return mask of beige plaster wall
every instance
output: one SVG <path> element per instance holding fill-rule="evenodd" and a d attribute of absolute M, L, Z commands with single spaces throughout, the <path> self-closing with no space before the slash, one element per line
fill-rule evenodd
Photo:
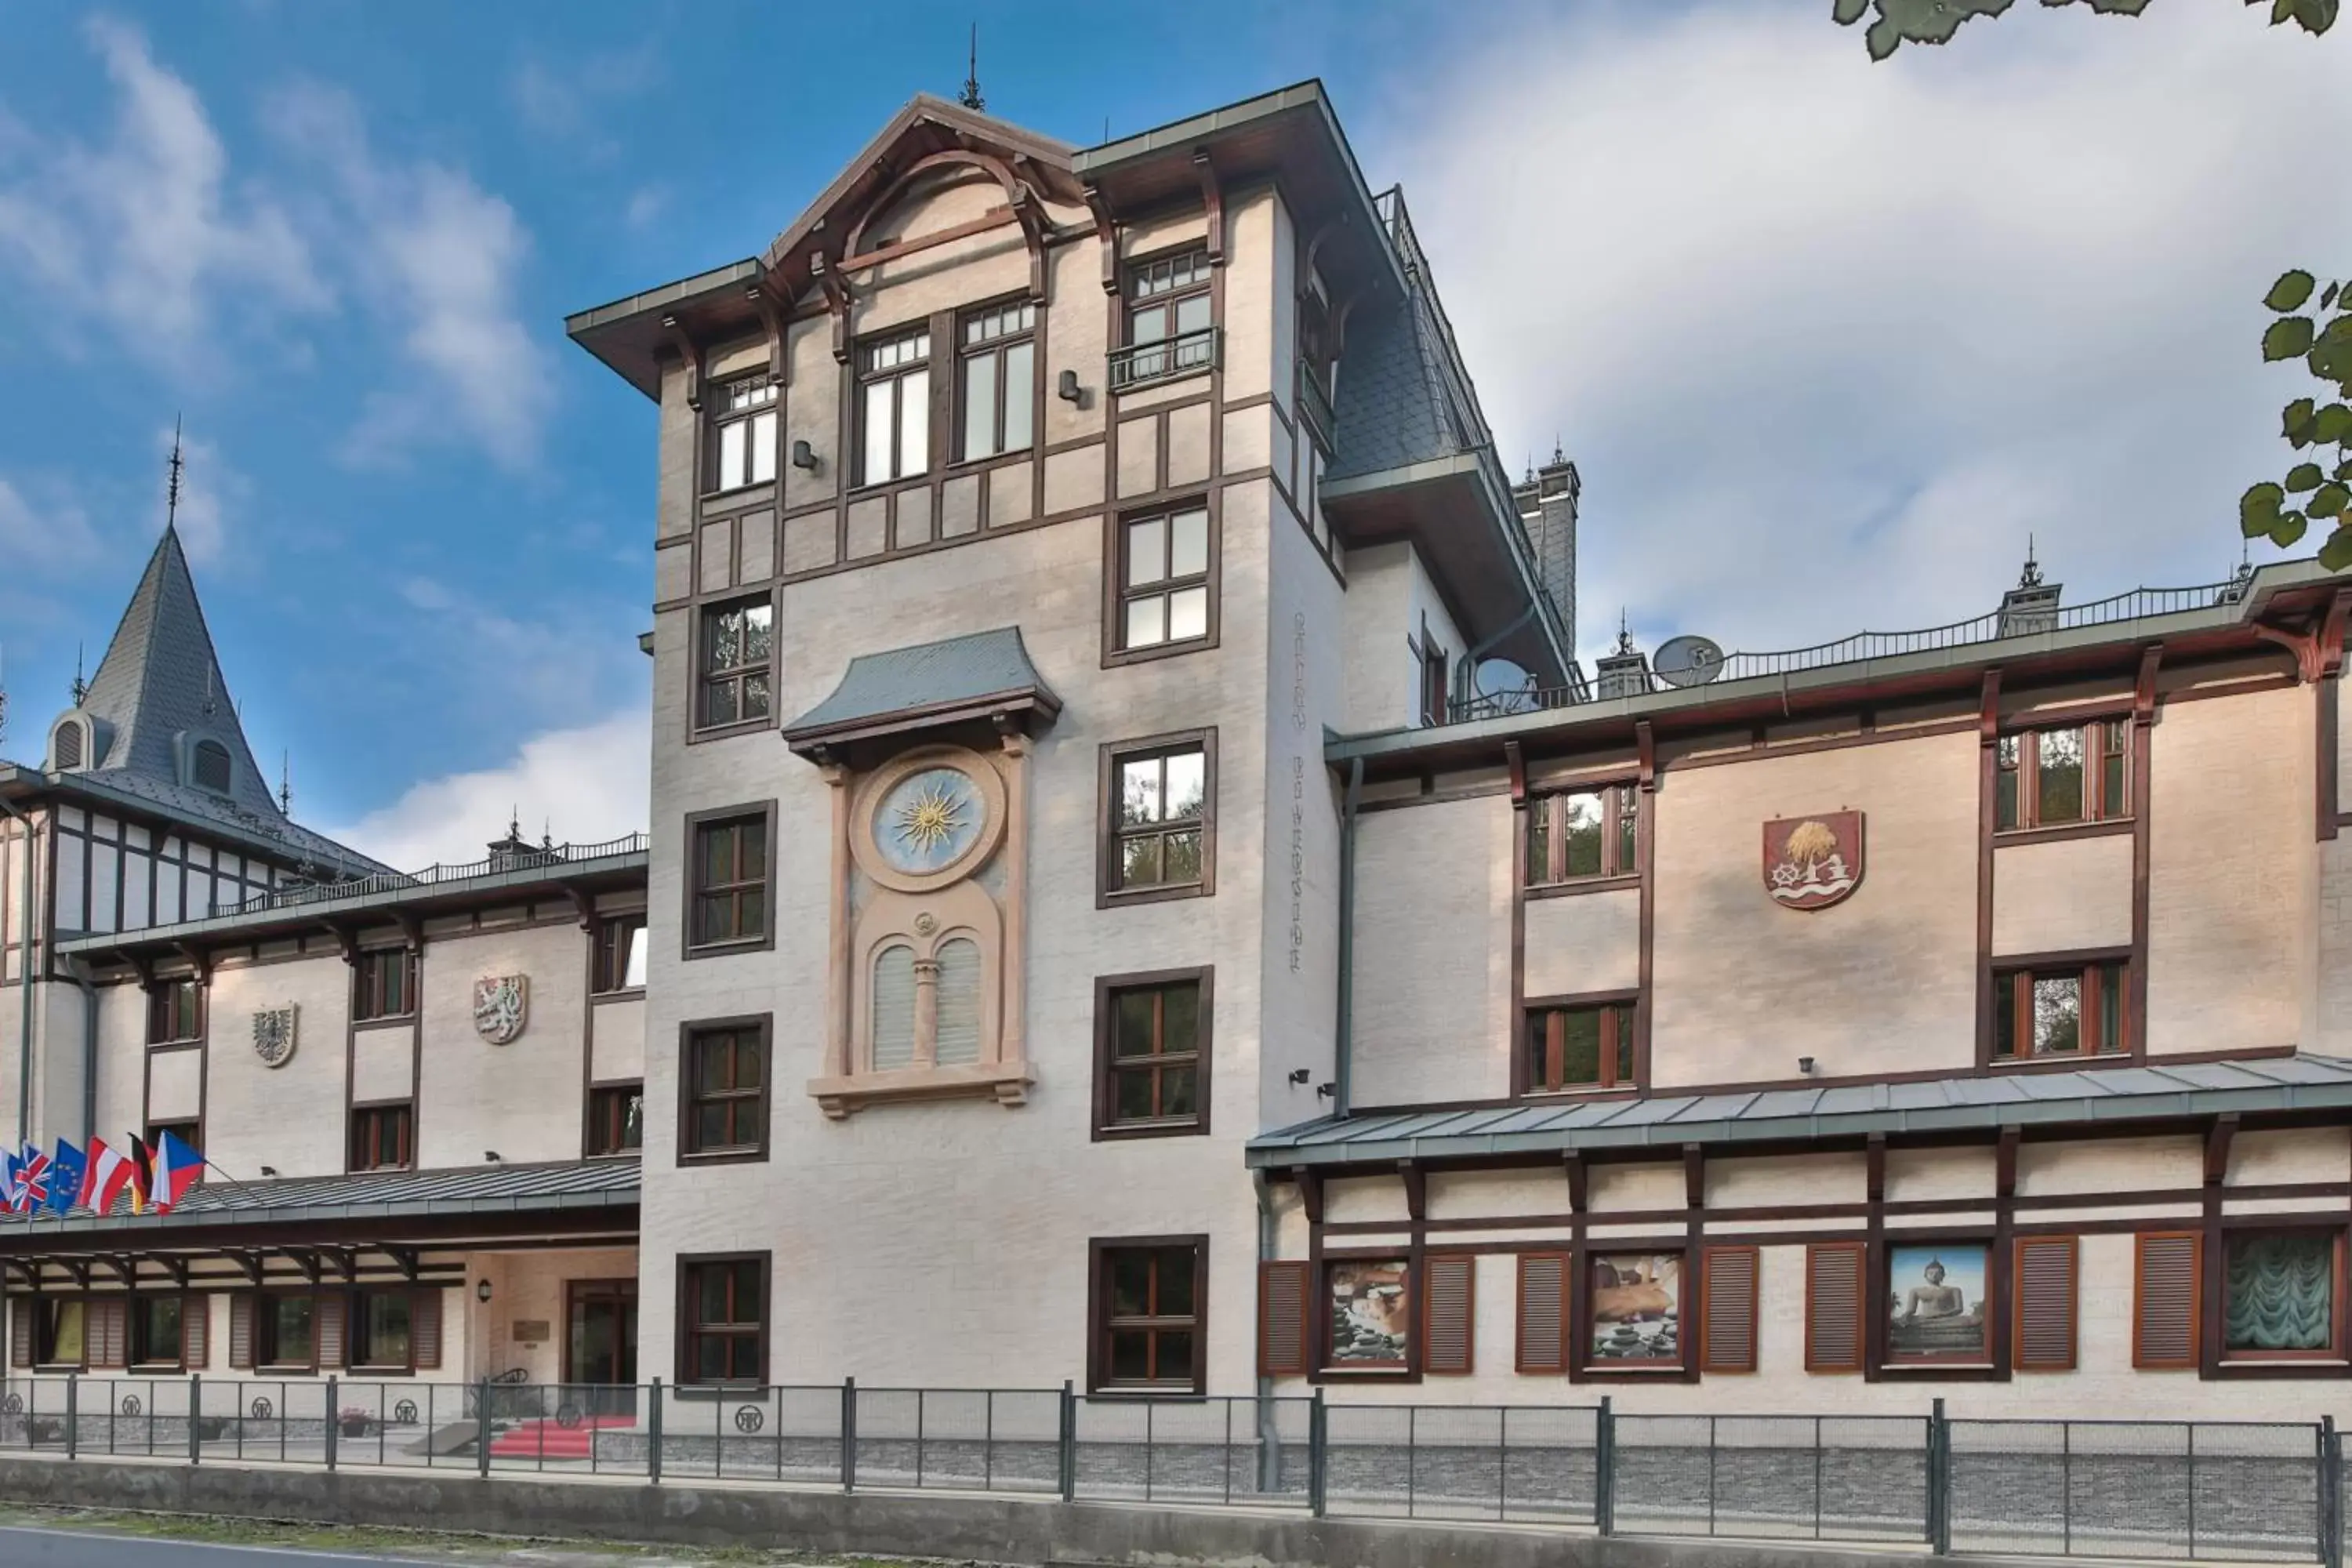
<path fill-rule="evenodd" d="M 345 1098 L 349 969 L 336 954 L 278 963 L 217 970 L 211 984 L 209 1026 L 215 1047 L 207 1052 L 206 1154 L 238 1179 L 251 1179 L 266 1163 L 287 1177 L 341 1173 L 346 1163 Z M 292 1058 L 278 1068 L 268 1068 L 250 1048 L 253 1012 L 289 1003 L 299 1007 L 297 1044 Z"/>
<path fill-rule="evenodd" d="M 352 1037 L 351 1097 L 353 1104 L 415 1098 L 415 1089 L 418 1028 L 411 1022 L 355 1029 Z"/>
<path fill-rule="evenodd" d="M 1978 740 L 1959 733 L 1663 773 L 1653 805 L 1656 810 L 1652 1079 L 1659 1087 L 1788 1078 L 1800 1054 L 1815 1057 L 1819 1072 L 1832 1076 L 1967 1067 L 1974 1062 Z M 1851 898 L 1825 910 L 1792 911 L 1775 905 L 1761 887 L 1761 831 L 1766 819 L 1850 808 L 1865 813 L 1865 878 Z"/>
<path fill-rule="evenodd" d="M 2165 706 L 2152 734 L 2147 1044 L 2151 1054 L 2292 1046 L 2302 1024 L 2303 941 L 2315 914 L 2311 830 L 2312 729 L 2309 691 L 2297 687 Z"/>
<path fill-rule="evenodd" d="M 589 1010 L 592 1058 L 591 1077 L 598 1081 L 643 1078 L 646 1054 L 646 1002 L 642 996 L 593 1002 Z"/>
<path fill-rule="evenodd" d="M 2031 844 L 1996 845 L 1994 858 L 1993 957 L 2112 946 L 2129 947 L 2132 938 L 2133 837 L 2127 833 Z"/>
<path fill-rule="evenodd" d="M 145 999 L 138 984 L 131 984 L 100 987 L 99 1026 L 100 1042 L 95 1135 L 115 1147 L 133 1129 L 143 1131 L 142 1087 L 145 1066 Z M 226 1024 L 218 1010 L 219 993 L 216 989 L 208 1030 L 211 1039 L 232 1045 L 239 1037 L 226 1033 Z M 70 1136 L 79 1134 L 80 1121 L 78 1110 L 71 1121 L 63 1124 Z M 4 1015 L 7 998 L 15 993 L 0 993 L 0 1015 Z M 249 1022 L 242 1039 L 250 1041 Z M 8 1102 L 8 1114 L 14 1116 L 14 1100 Z"/>
<path fill-rule="evenodd" d="M 462 1320 L 467 1329 L 467 1358 L 456 1360 L 445 1350 L 444 1376 L 473 1378 L 495 1376 L 519 1366 L 529 1370 L 532 1383 L 562 1382 L 569 1282 L 635 1279 L 638 1267 L 635 1250 L 552 1249 L 522 1252 L 480 1252 L 468 1258 L 467 1285 L 445 1302 L 445 1324 Z M 513 1335 L 517 1323 L 546 1323 L 549 1332 L 544 1340 L 522 1341 Z M 638 1382 L 648 1383 L 657 1375 L 668 1380 L 670 1368 L 639 1365 Z M 473 1285 L 484 1279 L 492 1285 L 492 1300 L 480 1303 Z"/>
<path fill-rule="evenodd" d="M 147 1114 L 148 1121 L 194 1119 L 201 1111 L 202 1067 L 203 1051 L 194 1049 L 153 1053 L 150 1064 Z"/>
<path fill-rule="evenodd" d="M 586 1034 L 587 935 L 574 922 L 511 927 L 437 940 L 428 946 L 420 974 L 420 1026 L 425 1035 L 416 1121 L 419 1163 L 424 1166 L 478 1164 L 490 1149 L 510 1163 L 579 1157 Z M 473 1020 L 473 988 L 477 979 L 520 973 L 530 982 L 524 1033 L 504 1047 L 489 1044 L 478 1034 Z"/>
<path fill-rule="evenodd" d="M 1511 810 L 1507 797 L 1498 795 L 1365 814 L 1358 820 L 1351 1017 L 1355 1104 L 1364 1106 L 1497 1097 L 1509 1092 Z"/>
<path fill-rule="evenodd" d="M 1528 900 L 1525 908 L 1525 955 L 1522 993 L 1528 998 L 1634 989 L 1639 981 L 1641 891 L 1637 887 L 1605 892 Z"/>

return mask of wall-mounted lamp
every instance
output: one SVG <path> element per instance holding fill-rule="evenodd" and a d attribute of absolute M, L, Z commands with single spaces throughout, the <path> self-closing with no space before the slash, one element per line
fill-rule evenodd
<path fill-rule="evenodd" d="M 1315 1091 L 1318 1098 L 1336 1098 L 1336 1086 L 1334 1082 L 1326 1081 L 1316 1086 Z"/>
<path fill-rule="evenodd" d="M 818 468 L 818 459 L 809 441 L 798 438 L 793 444 L 791 454 L 791 464 L 796 468 L 813 472 Z"/>
<path fill-rule="evenodd" d="M 1057 382 L 1057 395 L 1063 400 L 1076 405 L 1081 403 L 1084 395 L 1076 369 L 1065 369 L 1060 372 Z"/>
<path fill-rule="evenodd" d="M 1294 1086 L 1305 1086 L 1309 1080 L 1311 1074 L 1308 1068 L 1302 1068 L 1292 1070 L 1287 1076 L 1287 1081 Z"/>
<path fill-rule="evenodd" d="M 259 1167 L 259 1173 L 262 1177 L 274 1178 L 278 1175 L 278 1170 L 272 1166 L 265 1164 Z"/>
<path fill-rule="evenodd" d="M 1798 1061 L 1798 1067 L 1801 1076 L 1809 1077 L 1813 1076 L 1815 1066 L 1815 1058 L 1809 1056 L 1801 1056 Z"/>
<path fill-rule="evenodd" d="M 483 1156 L 485 1163 L 502 1163 L 502 1156 L 495 1150 L 486 1150 Z"/>
<path fill-rule="evenodd" d="M 492 1284 L 487 1278 L 478 1281 L 476 1289 L 478 1300 L 485 1305 L 492 1300 L 493 1289 Z"/>

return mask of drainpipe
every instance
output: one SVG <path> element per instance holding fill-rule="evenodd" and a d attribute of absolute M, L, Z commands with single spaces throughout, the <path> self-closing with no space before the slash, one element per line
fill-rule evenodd
<path fill-rule="evenodd" d="M 1261 1372 L 1255 1381 L 1260 1492 L 1267 1495 L 1279 1491 L 1281 1462 L 1280 1436 L 1274 1394 L 1274 1380 Z M 1260 1266 L 1276 1260 L 1278 1251 L 1278 1210 L 1273 1199 L 1272 1185 L 1264 1169 L 1252 1171 L 1257 1214 L 1257 1255 Z"/>
<path fill-rule="evenodd" d="M 84 1007 L 83 1086 L 80 1146 L 87 1151 L 94 1135 L 97 1094 L 99 1000 L 87 961 L 77 955 L 68 958 L 68 975 L 82 993 Z"/>
<path fill-rule="evenodd" d="M 31 820 L 4 797 L 0 797 L 0 808 L 23 826 L 25 837 L 19 928 L 22 939 L 20 967 L 20 1037 L 19 1098 L 16 1131 L 18 1144 L 28 1142 L 33 1057 L 33 963 L 36 912 L 34 907 L 34 828 Z"/>
<path fill-rule="evenodd" d="M 1355 845 L 1363 769 L 1362 758 L 1352 759 L 1344 800 L 1339 893 L 1338 983 L 1337 1015 L 1333 1079 L 1333 1115 L 1346 1117 L 1351 1103 L 1353 918 L 1355 882 Z"/>

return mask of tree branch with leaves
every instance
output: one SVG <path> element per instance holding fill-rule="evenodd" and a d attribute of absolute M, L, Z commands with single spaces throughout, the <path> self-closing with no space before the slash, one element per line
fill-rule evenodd
<path fill-rule="evenodd" d="M 2294 449 L 2310 453 L 2280 480 L 2256 482 L 2241 498 L 2241 523 L 2246 538 L 2263 537 L 2283 547 L 2296 544 L 2314 522 L 2328 523 L 2333 530 L 2318 550 L 2320 563 L 2333 572 L 2352 565 L 2352 279 L 2333 281 L 2321 289 L 2311 273 L 2293 269 L 2280 278 L 2265 297 L 2264 305 L 2277 316 L 2262 335 L 2263 358 L 2274 363 L 2300 359 L 2310 374 L 2336 395 L 2326 404 L 2308 395 L 2285 405 L 2282 414 L 2282 435 Z M 2316 290 L 2316 309 L 2305 312 Z"/>
<path fill-rule="evenodd" d="M 1874 10 L 1876 14 L 1865 34 L 1866 46 L 1873 59 L 1885 59 L 1903 43 L 1939 45 L 1949 41 L 1960 26 L 1979 16 L 1999 16 L 2010 9 L 2014 0 L 1832 0 L 1833 17 L 1840 25 L 1853 26 Z M 2314 35 L 2326 33 L 2336 20 L 2340 0 L 2243 0 L 2247 5 L 2271 5 L 2271 26 L 2293 24 Z M 2047 8 L 2082 3 L 2100 14 L 2139 16 L 2149 0 L 2041 0 Z"/>

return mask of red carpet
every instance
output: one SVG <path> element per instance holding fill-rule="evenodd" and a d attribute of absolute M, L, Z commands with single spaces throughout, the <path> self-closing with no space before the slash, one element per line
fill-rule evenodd
<path fill-rule="evenodd" d="M 493 1458 L 507 1458 L 586 1460 L 591 1457 L 594 1430 L 599 1427 L 628 1428 L 636 1425 L 632 1417 L 612 1415 L 583 1419 L 580 1425 L 567 1428 L 551 1420 L 525 1421 L 499 1434 L 491 1441 L 490 1451 Z"/>

